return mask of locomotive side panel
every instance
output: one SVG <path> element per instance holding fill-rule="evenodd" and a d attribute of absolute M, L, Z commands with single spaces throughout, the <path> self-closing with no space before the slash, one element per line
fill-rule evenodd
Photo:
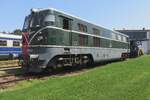
<path fill-rule="evenodd" d="M 69 58 L 67 59 L 74 59 L 76 58 L 72 58 L 68 55 L 87 55 L 91 54 L 93 58 L 94 62 L 107 61 L 116 59 L 120 59 L 123 52 L 127 52 L 127 50 L 125 49 L 116 49 L 100 48 L 94 48 L 96 47 L 91 48 L 85 47 L 86 48 L 80 47 L 71 47 L 55 46 L 38 46 L 36 47 L 32 47 L 31 52 L 33 49 L 34 53 L 30 52 L 30 59 L 33 59 L 32 57 L 36 55 L 38 60 L 38 61 L 39 62 L 34 63 L 35 60 L 36 62 L 35 57 L 30 63 L 34 64 L 36 65 L 32 65 L 34 70 L 39 68 L 44 69 L 42 68 L 57 66 L 55 65 L 51 66 L 47 66 L 50 61 L 54 58 L 58 56 L 57 60 L 61 58 L 62 60 L 64 55 L 65 57 L 67 54 Z M 65 48 L 69 48 L 70 50 L 66 52 Z M 62 64 L 66 64 L 68 63 L 64 63 Z M 70 63 L 71 65 L 71 62 L 67 62 Z"/>

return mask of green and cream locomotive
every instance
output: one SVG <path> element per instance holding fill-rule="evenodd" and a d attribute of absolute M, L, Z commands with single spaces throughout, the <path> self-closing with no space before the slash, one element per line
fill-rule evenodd
<path fill-rule="evenodd" d="M 32 72 L 40 72 L 45 69 L 63 66 L 71 66 L 83 64 L 91 64 L 97 62 L 108 61 L 113 60 L 120 59 L 125 57 L 129 50 L 128 36 L 118 32 L 112 31 L 94 24 L 82 19 L 52 8 L 47 8 L 49 9 L 31 9 L 31 14 L 26 17 L 23 29 L 23 68 L 25 68 Z"/>

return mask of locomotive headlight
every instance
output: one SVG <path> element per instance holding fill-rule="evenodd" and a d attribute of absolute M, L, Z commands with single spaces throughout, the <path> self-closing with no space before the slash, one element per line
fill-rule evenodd
<path fill-rule="evenodd" d="M 43 40 L 43 36 L 38 36 L 37 40 L 39 41 Z"/>
<path fill-rule="evenodd" d="M 32 61 L 37 60 L 38 62 L 39 56 L 40 55 L 30 55 L 30 60 Z"/>

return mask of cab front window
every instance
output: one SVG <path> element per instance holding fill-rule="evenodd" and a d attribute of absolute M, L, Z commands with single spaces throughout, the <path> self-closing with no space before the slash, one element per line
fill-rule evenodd
<path fill-rule="evenodd" d="M 46 15 L 44 19 L 44 22 L 43 22 L 45 26 L 50 26 L 55 24 L 55 16 L 51 14 L 47 15 Z"/>

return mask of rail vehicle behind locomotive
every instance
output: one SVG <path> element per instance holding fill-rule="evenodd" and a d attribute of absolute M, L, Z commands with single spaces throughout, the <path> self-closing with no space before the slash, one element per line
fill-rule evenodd
<path fill-rule="evenodd" d="M 49 9 L 31 9 L 31 14 L 26 17 L 23 29 L 23 68 L 25 68 L 29 71 L 34 72 L 40 72 L 45 69 L 63 66 L 68 66 L 84 64 L 90 64 L 96 62 L 106 61 L 120 59 L 126 57 L 126 55 L 129 51 L 129 49 L 128 36 L 118 32 L 112 31 L 94 24 L 82 19 L 57 10 L 52 8 L 47 8 Z"/>
<path fill-rule="evenodd" d="M 17 35 L 9 34 L 0 33 L 0 60 L 3 60 L 16 58 L 22 53 L 21 46 L 21 40 L 22 36 Z"/>

